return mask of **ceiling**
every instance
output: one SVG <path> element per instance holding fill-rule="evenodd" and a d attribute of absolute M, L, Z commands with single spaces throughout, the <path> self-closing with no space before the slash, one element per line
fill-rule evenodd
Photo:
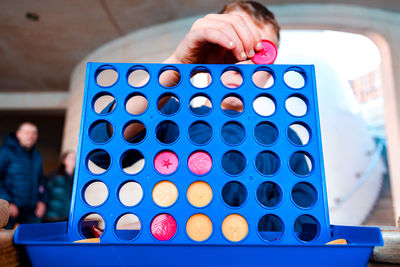
<path fill-rule="evenodd" d="M 0 18 L 0 92 L 67 92 L 70 74 L 75 65 L 83 59 L 87 54 L 108 41 L 144 27 L 184 17 L 213 12 L 217 12 L 226 1 L 218 0 L 204 0 L 200 1 L 192 0 L 140 0 L 34 0 L 1 0 Z M 341 0 L 334 3 L 352 4 L 382 9 L 394 12 L 400 12 L 400 2 L 396 0 Z M 260 1 L 271 5 L 295 3 L 329 3 L 334 1 L 269 0 L 271 1 Z"/>

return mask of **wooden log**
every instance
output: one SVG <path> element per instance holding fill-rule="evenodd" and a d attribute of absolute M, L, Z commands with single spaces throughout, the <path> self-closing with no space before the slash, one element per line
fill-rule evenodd
<path fill-rule="evenodd" d="M 6 200 L 0 199 L 0 228 L 2 228 L 6 226 L 8 222 L 9 218 L 9 204 Z"/>

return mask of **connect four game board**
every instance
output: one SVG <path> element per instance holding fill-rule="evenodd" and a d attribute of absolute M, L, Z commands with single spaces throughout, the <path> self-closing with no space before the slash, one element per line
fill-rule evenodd
<path fill-rule="evenodd" d="M 314 74 L 313 66 L 206 65 L 116 64 L 88 63 L 80 139 L 79 162 L 74 188 L 73 205 L 69 226 L 69 233 L 72 239 L 99 237 L 103 243 L 128 242 L 134 244 L 244 244 L 249 245 L 326 243 L 330 235 Z M 299 75 L 302 84 L 291 85 L 287 75 Z M 172 76 L 174 83 L 166 83 Z"/>
<path fill-rule="evenodd" d="M 20 225 L 15 232 L 14 243 L 25 246 L 33 266 L 238 266 L 366 266 L 373 247 L 384 244 L 379 228 L 330 225 L 329 220 L 325 184 L 314 70 L 314 66 L 254 65 L 186 65 L 89 63 L 87 69 L 77 162 L 69 222 Z M 332 240 L 346 240 L 341 245 L 326 243 Z"/>

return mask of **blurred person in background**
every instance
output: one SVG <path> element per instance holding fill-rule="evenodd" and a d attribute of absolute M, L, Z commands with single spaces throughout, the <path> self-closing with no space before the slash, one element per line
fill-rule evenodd
<path fill-rule="evenodd" d="M 73 174 L 74 176 L 76 157 L 75 152 L 71 151 L 65 151 L 61 156 L 60 163 L 58 169 L 52 173 L 50 175 L 47 181 L 47 185 L 46 189 L 48 198 L 48 202 L 47 211 L 45 217 L 45 222 L 67 221 L 70 209 L 71 198 L 73 181 Z"/>
<path fill-rule="evenodd" d="M 42 156 L 35 146 L 38 136 L 38 129 L 36 125 L 30 122 L 25 122 L 19 125 L 16 133 L 10 133 L 5 139 L 3 144 L 0 148 L 0 198 L 7 200 L 9 204 L 10 219 L 5 229 L 12 229 L 16 224 L 23 223 L 36 223 L 40 222 L 46 211 L 45 196 L 45 177 L 43 171 Z"/>

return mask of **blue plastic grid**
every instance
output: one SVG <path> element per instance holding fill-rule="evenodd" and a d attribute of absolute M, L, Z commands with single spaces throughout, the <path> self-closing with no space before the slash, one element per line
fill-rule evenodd
<path fill-rule="evenodd" d="M 104 243 L 213 245 L 211 244 L 274 245 L 323 244 L 330 240 L 330 231 L 322 152 L 315 80 L 314 67 L 306 65 L 287 66 L 283 65 L 186 65 L 89 63 L 87 69 L 78 156 L 72 199 L 72 206 L 68 228 L 69 237 L 73 240 L 85 238 L 81 231 L 82 218 L 91 213 L 98 213 L 105 220 L 105 228 L 100 240 Z M 231 242 L 222 235 L 221 226 L 224 218 L 231 214 L 240 214 L 246 219 L 249 227 L 247 236 L 239 242 Z M 201 243 L 190 239 L 186 232 L 186 223 L 191 216 L 198 213 L 207 215 L 212 221 L 213 231 L 210 237 Z M 175 236 L 167 241 L 159 241 L 153 237 L 150 228 L 152 219 L 163 212 L 172 215 L 178 224 Z M 187 201 L 186 192 L 189 185 L 196 181 L 206 181 L 213 189 L 213 198 L 210 204 L 203 208 L 195 208 Z M 266 214 L 272 214 L 280 218 L 284 226 L 283 235 L 277 240 L 268 243 L 258 234 L 257 226 L 259 219 Z M 166 209 L 154 204 L 151 194 L 154 185 L 165 180 L 173 182 L 178 189 L 179 195 L 177 201 Z M 134 213 L 141 221 L 141 232 L 132 240 L 127 241 L 119 239 L 115 232 L 116 221 L 125 213 Z M 246 203 L 234 209 L 225 204 L 221 196 L 222 187 L 229 181 L 237 181 L 243 184 L 247 190 Z M 297 217 L 308 214 L 318 221 L 318 234 L 311 242 L 301 241 L 294 232 L 294 223 Z M 125 207 L 118 199 L 119 188 L 127 181 L 137 181 L 143 189 L 143 198 L 140 203 L 133 207 Z M 259 185 L 268 180 L 280 186 L 281 200 L 276 206 L 269 208 L 262 206 L 257 199 L 256 192 Z M 316 189 L 316 201 L 310 208 L 299 208 L 291 197 L 291 190 L 298 182 L 306 182 Z M 107 186 L 108 192 L 107 200 L 99 206 L 94 207 L 87 204 L 83 197 L 84 186 L 93 181 L 101 181 Z M 195 175 L 189 170 L 187 163 L 189 156 L 194 152 L 199 150 L 208 152 L 213 160 L 213 168 L 206 175 Z M 157 172 L 153 165 L 154 158 L 159 152 L 166 150 L 172 151 L 179 157 L 179 166 L 172 175 L 164 175 Z M 230 175 L 221 168 L 221 159 L 224 153 L 233 150 L 241 152 L 246 157 L 246 169 L 238 175 Z M 263 175 L 255 168 L 255 158 L 261 151 L 269 151 L 276 154 L 280 161 L 280 169 L 273 175 Z M 135 175 L 126 174 L 121 167 L 121 155 L 132 149 L 140 150 L 145 160 L 144 168 Z M 87 166 L 87 158 L 91 152 L 99 149 L 107 151 L 111 158 L 111 163 L 107 171 L 100 175 L 91 173 Z M 212 138 L 207 144 L 195 145 L 188 136 L 188 129 L 195 121 L 203 121 L 209 124 L 213 130 Z M 221 129 L 226 122 L 237 122 L 244 126 L 246 135 L 244 141 L 236 145 L 230 145 L 224 142 L 221 136 Z M 157 125 L 166 120 L 175 122 L 181 130 L 178 139 L 170 144 L 164 144 L 158 141 L 155 134 Z M 254 136 L 254 127 L 262 122 L 269 122 L 276 126 L 279 134 L 277 141 L 270 145 L 261 145 Z M 299 151 L 311 157 L 312 170 L 309 175 L 303 176 L 295 174 L 289 167 L 289 159 L 294 153 Z M 103 144 L 94 143 L 89 136 L 91 125 L 100 120 L 107 121 L 113 126 L 113 136 Z M 141 121 L 147 129 L 146 137 L 138 143 L 132 145 L 123 139 L 124 126 L 130 121 Z M 305 145 L 295 145 L 288 140 L 287 129 L 293 122 L 307 125 L 310 132 L 310 141 Z M 157 101 L 162 94 L 171 92 L 180 99 L 180 108 L 174 115 L 162 115 L 157 108 Z M 220 107 L 221 100 L 229 94 L 237 94 L 243 101 L 245 110 L 238 116 L 230 116 L 224 113 Z M 214 103 L 211 112 L 205 115 L 197 115 L 190 112 L 189 103 L 193 96 L 200 93 L 207 96 Z M 148 99 L 148 106 L 145 112 L 139 115 L 131 115 L 125 109 L 125 102 L 133 93 L 138 93 Z M 112 95 L 116 100 L 114 110 L 108 114 L 97 114 L 93 109 L 93 99 L 102 94 Z M 254 111 L 252 103 L 259 95 L 265 95 L 274 101 L 276 109 L 271 116 L 260 116 Z M 304 116 L 298 117 L 289 114 L 285 107 L 285 100 L 292 96 L 300 97 L 306 101 L 308 111 Z M 211 84 L 205 88 L 195 88 L 190 81 L 191 73 L 198 68 L 209 71 L 212 78 Z M 242 73 L 243 83 L 237 88 L 228 88 L 223 85 L 220 78 L 223 72 L 232 69 Z M 160 73 L 167 69 L 176 69 L 180 74 L 180 82 L 172 88 L 163 87 L 158 80 Z M 274 81 L 273 86 L 267 89 L 257 87 L 252 81 L 251 77 L 257 70 L 265 70 L 272 74 Z M 128 75 L 134 69 L 142 69 L 148 72 L 150 79 L 145 86 L 135 88 L 128 84 Z M 102 87 L 97 84 L 96 77 L 100 70 L 113 69 L 118 73 L 118 79 L 112 86 Z M 286 85 L 283 78 L 285 73 L 290 70 L 298 71 L 305 79 L 305 86 L 299 89 L 294 89 Z"/>

